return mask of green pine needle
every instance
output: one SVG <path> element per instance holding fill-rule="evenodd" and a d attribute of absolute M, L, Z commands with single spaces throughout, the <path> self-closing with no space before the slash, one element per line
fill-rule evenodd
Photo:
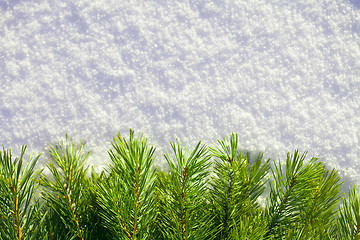
<path fill-rule="evenodd" d="M 337 170 L 327 170 L 317 158 L 306 159 L 307 152 L 302 153 L 298 150 L 287 154 L 285 161 L 264 160 L 262 152 L 251 162 L 250 154 L 242 152 L 238 134 L 232 134 L 208 148 L 200 142 L 193 147 L 182 147 L 177 139 L 171 143 L 172 152 L 164 155 L 169 167 L 169 171 L 158 170 L 154 168 L 155 148 L 149 145 L 146 138 L 141 134 L 134 136 L 134 131 L 130 129 L 130 136 L 126 139 L 119 133 L 113 138 L 112 147 L 108 152 L 111 164 L 99 174 L 92 168 L 90 172 L 86 162 L 89 155 L 82 142 L 75 143 L 66 135 L 66 140 L 48 148 L 50 160 L 46 164 L 49 174 L 43 174 L 42 169 L 34 170 L 40 156 L 24 158 L 26 146 L 22 146 L 19 158 L 13 158 L 10 150 L 3 149 L 0 153 L 0 240 L 55 239 L 68 239 L 91 240 L 97 239 L 166 240 L 190 240 L 215 239 L 222 240 L 269 239 L 360 240 L 360 192 L 355 186 L 351 186 L 348 194 L 343 194 L 340 190 L 342 183 Z M 266 197 L 266 204 L 261 204 Z"/>

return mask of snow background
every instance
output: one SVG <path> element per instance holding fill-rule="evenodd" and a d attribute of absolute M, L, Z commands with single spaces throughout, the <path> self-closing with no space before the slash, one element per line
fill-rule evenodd
<path fill-rule="evenodd" d="M 96 0 L 0 0 L 0 143 L 11 149 L 15 157 L 23 143 L 28 145 L 28 152 L 43 153 L 38 165 L 43 166 L 47 160 L 45 147 L 63 138 L 66 132 L 75 139 L 84 139 L 92 153 L 88 161 L 99 170 L 110 162 L 106 152 L 111 146 L 110 141 L 118 130 L 127 137 L 130 128 L 134 129 L 136 134 L 142 132 L 157 149 L 157 166 L 166 166 L 162 155 L 171 148 L 169 142 L 178 138 L 184 143 L 194 144 L 201 140 L 207 144 L 227 136 L 232 132 L 239 133 L 242 148 L 252 152 L 264 151 L 266 157 L 285 159 L 287 151 L 293 152 L 295 148 L 309 151 L 308 157 L 316 156 L 330 168 L 337 167 L 348 182 L 360 184 L 360 0 L 301 0 L 297 1 L 279 0 L 141 0 L 114 1 Z"/>

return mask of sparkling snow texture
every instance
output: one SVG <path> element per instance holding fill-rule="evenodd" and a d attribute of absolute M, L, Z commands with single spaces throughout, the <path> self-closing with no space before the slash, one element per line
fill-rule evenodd
<path fill-rule="evenodd" d="M 266 157 L 285 159 L 287 151 L 297 149 L 309 151 L 308 157 L 317 156 L 330 168 L 337 167 L 350 182 L 360 183 L 360 7 L 358 0 L 331 1 L 327 0 L 249 0 L 128 0 L 124 1 L 106 0 L 0 0 L 0 144 L 12 149 L 15 157 L 22 144 L 28 144 L 28 152 L 41 153 L 40 166 L 47 161 L 45 146 L 64 138 L 66 132 L 75 139 L 84 139 L 92 153 L 88 161 L 99 169 L 110 162 L 106 152 L 111 146 L 110 141 L 117 131 L 128 137 L 129 127 L 148 136 L 150 144 L 157 147 L 157 164 L 162 167 L 166 164 L 162 154 L 170 150 L 169 141 L 179 138 L 181 143 L 193 145 L 200 140 L 208 144 L 235 132 L 240 134 L 242 148 L 253 152 L 264 151 Z"/>

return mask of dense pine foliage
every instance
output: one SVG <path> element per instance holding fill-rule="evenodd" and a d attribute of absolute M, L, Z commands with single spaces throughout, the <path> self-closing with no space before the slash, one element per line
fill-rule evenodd
<path fill-rule="evenodd" d="M 264 160 L 261 152 L 255 159 L 247 153 L 242 153 L 237 134 L 233 134 L 211 146 L 202 145 L 200 141 L 194 148 L 180 146 L 178 140 L 171 142 L 172 152 L 164 156 L 169 165 L 169 171 L 158 170 L 153 167 L 155 148 L 149 145 L 142 135 L 135 136 L 131 129 L 128 140 L 119 133 L 113 138 L 112 147 L 108 152 L 112 163 L 100 173 L 90 169 L 86 163 L 89 153 L 85 151 L 83 142 L 75 143 L 67 136 L 65 141 L 49 147 L 50 161 L 46 164 L 50 174 L 44 174 L 42 169 L 35 170 L 36 163 L 40 156 L 24 158 L 26 146 L 22 148 L 20 156 L 15 159 L 4 146 L 0 154 L 0 239 L 18 240 L 23 239 L 157 239 L 181 240 L 204 239 L 320 239 L 360 239 L 360 194 L 355 186 L 351 186 L 347 195 L 340 192 L 341 180 L 336 170 L 326 170 L 321 162 L 316 158 L 306 159 L 306 153 L 301 153 L 297 150 L 287 154 L 283 160 Z"/>

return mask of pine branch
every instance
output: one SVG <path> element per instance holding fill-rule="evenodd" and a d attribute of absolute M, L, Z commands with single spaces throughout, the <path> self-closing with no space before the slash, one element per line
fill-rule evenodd
<path fill-rule="evenodd" d="M 227 239 L 231 236 L 235 236 L 243 238 L 252 234 L 247 231 L 243 232 L 246 226 L 249 222 L 246 223 L 242 221 L 250 221 L 253 225 L 252 219 L 260 219 L 261 212 L 256 201 L 265 189 L 264 184 L 267 182 L 264 180 L 269 168 L 268 161 L 262 163 L 262 154 L 259 154 L 254 164 L 250 165 L 247 157 L 242 154 L 239 148 L 238 141 L 238 135 L 231 134 L 230 137 L 218 142 L 220 146 L 216 146 L 210 149 L 212 155 L 216 158 L 214 166 L 214 173 L 212 180 L 210 193 L 213 200 L 212 206 L 215 216 L 214 228 L 218 228 L 219 232 L 216 237 L 219 239 Z M 254 228 L 258 232 L 264 232 L 264 227 L 258 228 L 252 225 L 248 225 L 248 229 Z M 237 229 L 241 229 L 241 232 L 235 233 Z"/>
<path fill-rule="evenodd" d="M 337 213 L 336 208 L 338 205 L 341 198 L 339 193 L 339 189 L 343 182 L 340 182 L 340 178 L 335 170 L 329 171 L 325 171 L 321 165 L 321 173 L 318 178 L 314 178 L 313 183 L 313 187 L 306 205 L 305 204 L 303 210 L 302 208 L 301 220 L 304 224 L 304 232 L 313 232 L 313 234 L 318 236 L 322 239 L 326 239 L 328 234 L 329 230 L 335 221 L 334 217 Z"/>
<path fill-rule="evenodd" d="M 339 238 L 344 239 L 356 240 L 360 239 L 360 197 L 359 190 L 354 186 L 349 186 L 349 192 L 348 197 L 344 196 L 343 205 L 339 211 L 338 220 L 338 224 L 337 231 Z"/>
<path fill-rule="evenodd" d="M 113 149 L 108 152 L 113 164 L 108 168 L 109 176 L 106 180 L 98 182 L 98 202 L 101 207 L 101 213 L 104 219 L 104 226 L 109 229 L 120 238 L 133 239 L 150 239 L 152 230 L 152 221 L 155 215 L 154 206 L 154 189 L 156 177 L 155 170 L 152 166 L 155 148 L 148 146 L 147 140 L 140 135 L 134 139 L 134 133 L 131 129 L 129 142 L 118 133 L 116 138 L 114 138 L 112 143 Z"/>
<path fill-rule="evenodd" d="M 301 155 L 297 149 L 292 156 L 288 152 L 285 168 L 282 168 L 280 161 L 271 169 L 273 178 L 270 182 L 270 198 L 267 204 L 266 214 L 268 219 L 268 231 L 264 237 L 268 237 L 272 235 L 280 238 L 285 233 L 279 230 L 280 226 L 294 229 L 294 224 L 301 222 L 299 216 L 311 195 L 314 186 L 312 182 L 322 174 L 322 168 L 319 163 L 316 163 L 317 158 L 312 158 L 309 162 L 305 163 L 306 152 Z"/>
<path fill-rule="evenodd" d="M 197 144 L 193 151 L 189 152 L 188 147 L 182 148 L 177 139 L 176 143 L 172 141 L 171 146 L 175 156 L 175 161 L 168 153 L 165 157 L 171 169 L 169 176 L 169 185 L 168 192 L 162 192 L 163 197 L 168 201 L 164 202 L 163 211 L 165 212 L 161 217 L 163 222 L 164 234 L 166 239 L 176 239 L 180 240 L 191 239 L 210 239 L 214 237 L 213 232 L 208 223 L 211 219 L 209 212 L 205 209 L 207 192 L 207 178 L 209 174 L 208 169 L 210 165 L 209 161 L 210 157 L 207 153 L 206 147 L 201 145 L 201 141 Z"/>
<path fill-rule="evenodd" d="M 51 215 L 54 219 L 58 219 L 59 222 L 51 226 L 49 232 L 53 232 L 58 237 L 63 237 L 63 231 L 68 228 L 70 231 L 67 235 L 72 238 L 74 235 L 79 239 L 84 240 L 88 230 L 84 221 L 87 212 L 91 212 L 86 201 L 90 198 L 86 195 L 87 180 L 86 176 L 88 169 L 85 165 L 89 152 L 85 153 L 83 152 L 84 144 L 80 143 L 79 145 L 74 144 L 66 134 L 66 143 L 59 143 L 55 146 L 50 146 L 49 151 L 51 159 L 47 166 L 52 174 L 51 178 L 42 174 L 41 183 L 44 189 L 42 194 L 44 199 L 47 201 L 48 207 L 52 213 Z"/>
<path fill-rule="evenodd" d="M 0 238 L 9 239 L 15 239 L 20 240 L 34 237 L 37 231 L 36 220 L 32 218 L 36 209 L 35 206 L 37 202 L 34 196 L 37 189 L 36 179 L 40 174 L 42 170 L 34 171 L 36 163 L 40 155 L 39 155 L 34 159 L 30 156 L 27 160 L 27 165 L 24 167 L 24 155 L 26 150 L 26 146 L 22 146 L 20 157 L 12 161 L 11 150 L 6 151 L 3 145 L 3 152 L 0 151 L 0 217 L 1 221 L 0 226 Z"/>

